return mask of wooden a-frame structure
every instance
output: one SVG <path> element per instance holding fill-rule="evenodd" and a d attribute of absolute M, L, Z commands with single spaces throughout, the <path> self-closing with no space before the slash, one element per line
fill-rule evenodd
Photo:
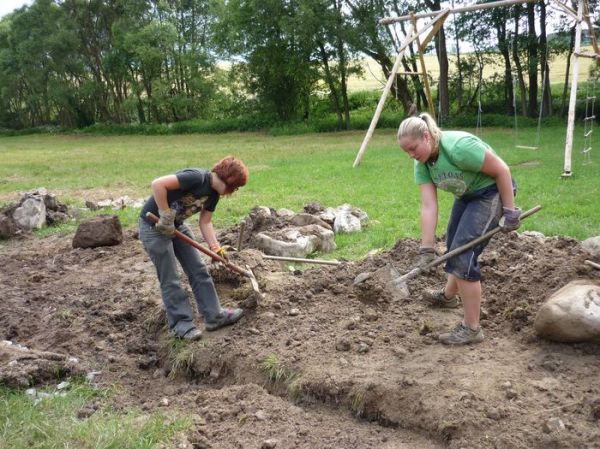
<path fill-rule="evenodd" d="M 395 78 L 407 47 L 413 42 L 417 43 L 421 69 L 418 74 L 423 76 L 425 91 L 427 98 L 430 112 L 435 118 L 435 113 L 429 87 L 424 59 L 423 55 L 428 44 L 437 33 L 449 15 L 464 12 L 488 9 L 522 3 L 526 3 L 538 0 L 502 0 L 483 4 L 477 4 L 456 8 L 446 8 L 440 11 L 436 11 L 382 19 L 379 23 L 383 25 L 410 20 L 412 25 L 408 32 L 405 40 L 399 48 L 395 63 L 384 88 L 368 130 L 362 143 L 354 162 L 353 167 L 358 167 L 363 157 L 367 146 L 372 136 Z M 573 56 L 572 74 L 565 151 L 565 159 L 563 177 L 571 176 L 571 161 L 577 92 L 577 87 L 580 57 L 600 59 L 600 53 L 590 17 L 589 5 L 587 0 L 578 0 L 577 12 L 567 5 L 567 0 L 551 0 L 551 3 L 576 20 L 576 29 L 575 46 Z M 584 20 L 588 28 L 593 49 L 593 53 L 581 53 L 581 38 L 582 24 Z M 419 30 L 417 26 L 417 19 L 432 17 L 432 20 Z M 430 31 L 421 42 L 420 38 L 426 31 Z"/>

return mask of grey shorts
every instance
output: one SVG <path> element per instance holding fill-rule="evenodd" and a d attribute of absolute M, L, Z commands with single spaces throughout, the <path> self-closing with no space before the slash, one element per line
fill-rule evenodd
<path fill-rule="evenodd" d="M 502 214 L 502 204 L 497 186 L 494 184 L 471 194 L 455 199 L 447 229 L 447 247 L 449 251 L 468 243 L 496 227 Z M 445 272 L 453 275 L 460 279 L 468 281 L 480 281 L 481 274 L 478 257 L 490 240 L 486 241 L 464 252 L 449 259 L 445 266 Z"/>

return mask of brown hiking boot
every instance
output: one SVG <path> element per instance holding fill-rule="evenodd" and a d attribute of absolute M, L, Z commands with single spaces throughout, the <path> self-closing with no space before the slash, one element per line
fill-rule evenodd
<path fill-rule="evenodd" d="M 484 338 L 481 328 L 474 330 L 465 325 L 461 322 L 454 327 L 450 332 L 441 334 L 438 337 L 440 342 L 447 345 L 464 345 L 482 342 Z"/>
<path fill-rule="evenodd" d="M 444 289 L 426 289 L 423 294 L 423 298 L 429 305 L 433 307 L 448 308 L 458 308 L 458 296 L 455 295 L 454 297 L 449 299 L 445 297 Z"/>

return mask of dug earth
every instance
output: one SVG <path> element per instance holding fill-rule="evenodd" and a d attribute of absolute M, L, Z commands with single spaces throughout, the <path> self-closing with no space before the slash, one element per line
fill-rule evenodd
<path fill-rule="evenodd" d="M 600 347 L 595 343 L 556 343 L 539 338 L 533 329 L 537 311 L 549 296 L 573 280 L 600 283 L 600 271 L 583 262 L 588 257 L 576 239 L 515 233 L 496 235 L 481 258 L 484 283 L 482 323 L 486 339 L 481 344 L 465 347 L 446 347 L 437 342 L 437 335 L 460 321 L 462 310 L 432 310 L 420 299 L 424 288 L 443 285 L 445 275 L 440 267 L 409 282 L 407 295 L 388 294 L 387 279 L 373 277 L 359 288 L 354 282 L 359 273 L 382 273 L 389 264 L 402 274 L 414 266 L 418 242 L 408 239 L 400 241 L 391 250 L 335 266 L 295 266 L 264 259 L 252 246 L 232 255 L 233 261 L 251 267 L 265 296 L 253 304 L 247 301 L 252 290 L 245 279 L 232 275 L 214 276 L 223 304 L 252 306 L 238 324 L 212 333 L 205 332 L 202 340 L 184 346 L 194 356 L 185 358 L 170 346 L 155 273 L 134 232 L 129 230 L 120 245 L 97 248 L 72 248 L 72 235 L 12 240 L 0 245 L 1 324 L 0 365 L 4 383 L 21 388 L 60 382 L 76 372 L 95 373 L 94 382 L 101 386 L 120 385 L 123 393 L 113 398 L 118 409 L 185 413 L 193 417 L 193 427 L 184 435 L 179 435 L 171 447 L 228 449 L 235 448 L 390 448 L 411 449 L 448 448 L 600 448 Z M 44 372 L 44 358 L 64 358 L 61 380 Z M 34 351 L 40 362 L 35 368 L 18 358 L 19 346 Z M 225 230 L 220 236 L 235 235 L 235 230 Z M 28 370 L 19 376 L 18 367 Z"/>

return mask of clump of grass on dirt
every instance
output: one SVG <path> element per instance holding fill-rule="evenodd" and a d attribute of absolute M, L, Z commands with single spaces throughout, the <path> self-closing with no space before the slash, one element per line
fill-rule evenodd
<path fill-rule="evenodd" d="M 195 354 L 194 349 L 198 344 L 203 345 L 206 343 L 202 342 L 193 343 L 179 338 L 171 337 L 168 343 L 169 352 L 168 357 L 171 367 L 169 374 L 169 378 L 172 379 L 179 377 L 192 377 L 195 358 Z"/>
<path fill-rule="evenodd" d="M 361 390 L 360 391 L 356 391 L 351 394 L 351 401 L 350 408 L 352 412 L 355 416 L 360 417 L 364 414 L 365 400 L 365 392 Z"/>
<path fill-rule="evenodd" d="M 298 375 L 283 364 L 275 354 L 269 354 L 263 361 L 261 365 L 261 369 L 271 383 L 279 383 L 292 384 Z"/>
<path fill-rule="evenodd" d="M 189 428 L 191 424 L 188 418 L 176 416 L 166 417 L 160 414 L 144 415 L 136 411 L 122 413 L 111 409 L 108 404 L 111 392 L 107 390 L 99 390 L 80 382 L 57 394 L 54 388 L 49 388 L 44 391 L 50 394 L 37 403 L 28 395 L 21 391 L 0 387 L 0 449 L 19 448 L 56 448 L 60 447 L 95 448 L 147 449 L 161 443 L 171 444 L 176 433 Z M 86 409 L 92 410 L 91 414 L 79 412 Z"/>

